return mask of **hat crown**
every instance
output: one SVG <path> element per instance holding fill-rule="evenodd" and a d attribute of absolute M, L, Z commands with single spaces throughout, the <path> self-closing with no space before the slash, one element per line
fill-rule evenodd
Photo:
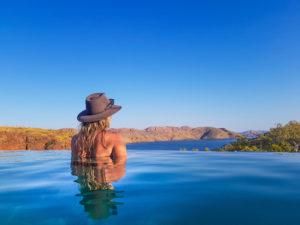
<path fill-rule="evenodd" d="M 121 106 L 117 105 L 114 104 L 114 99 L 108 99 L 105 95 L 104 93 L 95 93 L 86 97 L 86 102 L 85 100 L 86 105 L 86 109 L 79 113 L 77 117 L 77 120 L 84 123 L 87 123 L 99 121 L 112 115 L 117 112 L 121 109 Z"/>
<path fill-rule="evenodd" d="M 86 110 L 88 115 L 93 115 L 98 114 L 105 111 L 106 107 L 108 106 L 110 102 L 107 98 L 104 93 L 96 93 L 89 95 L 86 99 Z"/>

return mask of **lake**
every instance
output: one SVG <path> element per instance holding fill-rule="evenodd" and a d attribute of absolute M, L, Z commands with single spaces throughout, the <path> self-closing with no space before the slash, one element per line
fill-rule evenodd
<path fill-rule="evenodd" d="M 153 142 L 135 143 L 129 144 L 126 146 L 130 149 L 143 150 L 177 150 L 184 149 L 188 151 L 189 150 L 198 149 L 196 150 L 202 151 L 206 148 L 211 149 L 209 150 L 214 150 L 219 148 L 234 141 L 236 139 L 222 139 L 218 140 L 190 140 L 170 141 L 161 141 Z"/>
<path fill-rule="evenodd" d="M 0 151 L 0 224 L 36 225 L 106 224 L 131 225 L 139 224 L 180 225 L 198 224 L 209 225 L 297 225 L 300 221 L 299 207 L 300 203 L 300 153 L 261 153 L 198 151 L 193 153 L 189 148 L 202 148 L 222 145 L 221 141 L 200 141 L 191 143 L 187 141 L 176 143 L 160 143 L 136 144 L 128 145 L 128 158 L 126 163 L 96 162 L 91 165 L 70 165 L 70 151 Z M 178 151 L 182 147 L 186 147 L 188 151 Z"/>

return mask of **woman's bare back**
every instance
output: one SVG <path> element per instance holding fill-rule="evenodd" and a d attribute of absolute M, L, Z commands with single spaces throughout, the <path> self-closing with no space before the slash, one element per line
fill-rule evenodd
<path fill-rule="evenodd" d="M 99 132 L 96 137 L 95 140 L 95 148 L 91 158 L 94 158 L 110 157 L 112 158 L 123 157 L 127 155 L 126 150 L 126 145 L 121 135 L 113 132 L 108 131 L 104 133 Z M 72 158 L 75 159 L 79 159 L 78 150 L 76 147 L 77 134 L 72 139 Z M 101 139 L 104 138 L 103 140 Z"/>

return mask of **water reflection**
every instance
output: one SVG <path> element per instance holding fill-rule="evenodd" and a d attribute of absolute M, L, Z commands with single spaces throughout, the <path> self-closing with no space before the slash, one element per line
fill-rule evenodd
<path fill-rule="evenodd" d="M 112 182 L 116 182 L 124 176 L 126 172 L 126 158 L 120 158 L 113 160 L 110 158 L 101 158 L 96 160 L 78 161 L 72 161 L 71 165 L 72 175 L 78 176 L 75 181 L 79 184 L 80 193 L 78 194 L 81 198 L 80 204 L 83 205 L 85 211 L 91 218 L 96 219 L 102 219 L 107 218 L 111 215 L 118 215 L 118 205 L 123 204 L 120 200 L 123 192 L 115 189 Z"/>

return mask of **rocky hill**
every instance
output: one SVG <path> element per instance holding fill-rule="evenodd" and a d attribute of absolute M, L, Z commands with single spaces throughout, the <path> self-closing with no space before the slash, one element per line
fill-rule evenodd
<path fill-rule="evenodd" d="M 76 133 L 76 129 L 60 129 L 56 130 L 35 128 L 11 127 L 0 127 L 0 149 L 9 150 L 14 150 L 21 149 L 28 150 L 33 149 L 37 150 L 64 149 L 70 149 L 70 141 L 72 136 Z M 192 128 L 187 126 L 177 127 L 165 126 L 167 127 L 149 127 L 143 130 L 127 128 L 113 129 L 110 130 L 119 133 L 123 136 L 127 143 L 140 142 L 165 141 L 190 139 L 194 140 L 203 139 L 219 139 L 234 138 L 240 135 L 236 133 L 229 131 L 225 128 L 203 127 Z"/>
<path fill-rule="evenodd" d="M 256 138 L 263 134 L 267 132 L 268 131 L 260 130 L 249 130 L 247 131 L 241 132 L 240 134 L 245 137 L 250 139 L 252 138 Z"/>
<path fill-rule="evenodd" d="M 25 150 L 29 150 L 33 149 L 35 150 L 58 149 L 70 149 L 70 141 L 72 136 L 76 133 L 76 129 L 61 129 L 55 130 L 36 128 L 11 127 L 10 127 L 0 127 L 0 150 L 18 150 L 20 149 Z"/>
<path fill-rule="evenodd" d="M 164 127 L 149 127 L 143 130 L 135 129 L 124 128 L 118 129 L 111 129 L 117 132 L 122 134 L 122 135 L 129 143 L 138 142 L 166 141 L 192 139 L 192 140 L 205 139 L 221 139 L 234 138 L 239 135 L 224 128 L 205 127 L 201 127 L 193 128 L 186 126 L 178 127 L 166 126 Z"/>

